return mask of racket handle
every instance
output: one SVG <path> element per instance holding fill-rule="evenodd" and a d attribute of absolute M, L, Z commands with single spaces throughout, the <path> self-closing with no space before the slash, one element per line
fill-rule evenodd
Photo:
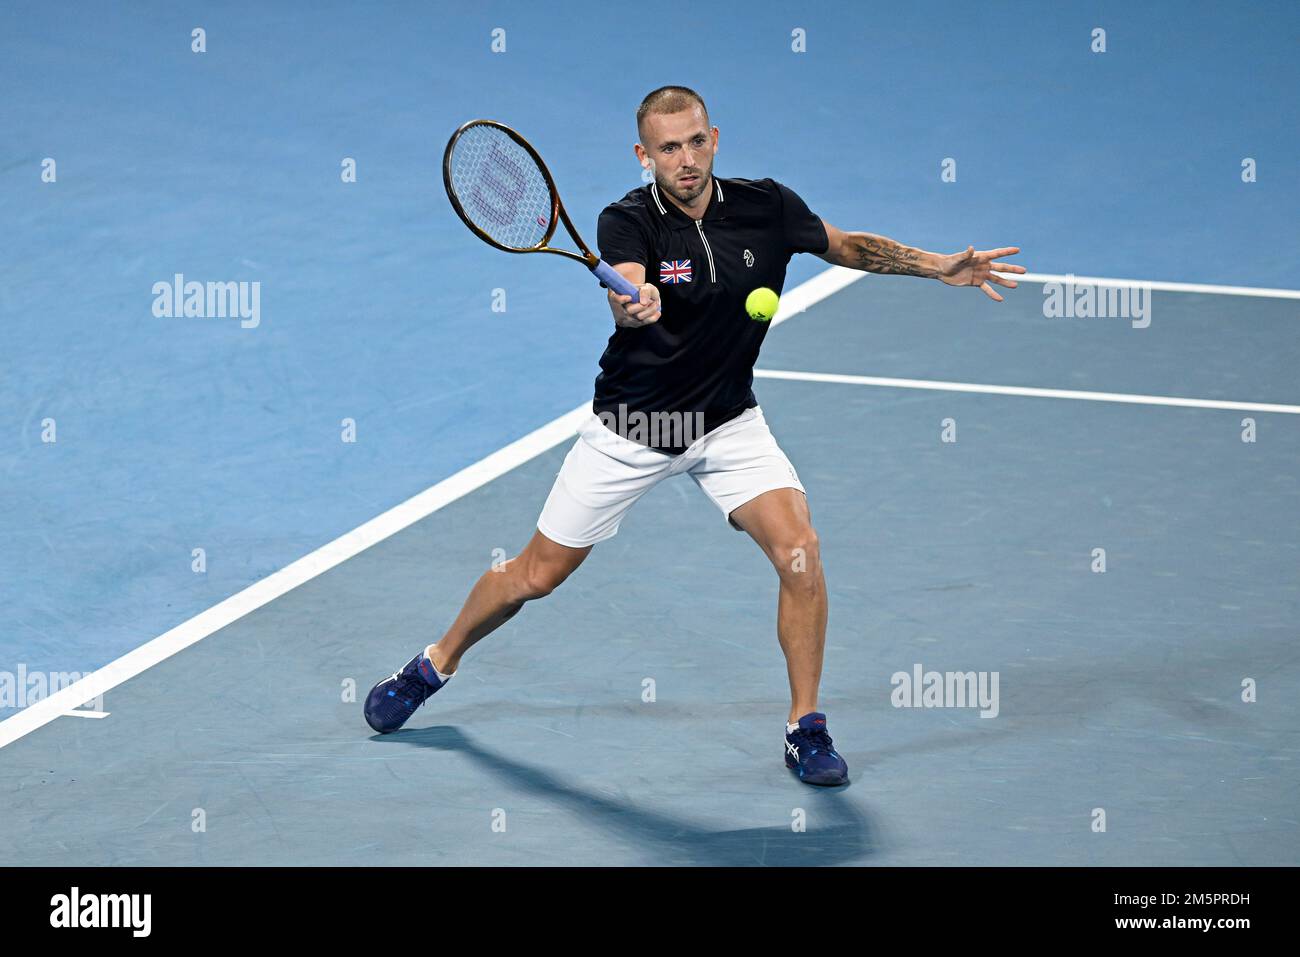
<path fill-rule="evenodd" d="M 639 290 L 617 271 L 603 260 L 599 260 L 592 270 L 599 279 L 618 294 L 632 296 L 631 303 L 639 303 Z"/>

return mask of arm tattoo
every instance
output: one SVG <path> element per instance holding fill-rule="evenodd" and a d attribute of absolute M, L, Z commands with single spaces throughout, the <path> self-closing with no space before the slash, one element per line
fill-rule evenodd
<path fill-rule="evenodd" d="M 920 250 L 905 246 L 887 238 L 866 233 L 857 233 L 850 236 L 845 245 L 845 253 L 843 265 L 874 273 L 908 275 L 934 278 L 938 271 L 927 261 L 928 257 Z"/>

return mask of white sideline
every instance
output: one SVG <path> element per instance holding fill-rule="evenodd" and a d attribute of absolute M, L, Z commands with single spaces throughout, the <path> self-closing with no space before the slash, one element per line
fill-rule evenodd
<path fill-rule="evenodd" d="M 754 376 L 758 378 L 876 386 L 894 388 L 1037 397 L 1152 405 L 1294 414 L 1300 414 L 1300 405 L 1275 404 L 1224 400 L 1211 400 L 1151 395 L 1052 389 L 955 382 L 792 371 L 754 369 Z"/>
<path fill-rule="evenodd" d="M 1021 275 L 999 274 L 1020 281 L 1064 284 L 1070 281 L 1075 287 L 1090 286 L 1137 287 L 1160 291 L 1291 299 L 1300 299 L 1300 290 L 1273 288 L 1202 284 L 1095 277 L 1027 272 Z"/>
<path fill-rule="evenodd" d="M 576 433 L 577 427 L 591 409 L 588 402 L 497 451 L 153 639 L 76 682 L 31 705 L 0 723 L 0 748 L 92 700 L 279 597 L 544 452 Z"/>

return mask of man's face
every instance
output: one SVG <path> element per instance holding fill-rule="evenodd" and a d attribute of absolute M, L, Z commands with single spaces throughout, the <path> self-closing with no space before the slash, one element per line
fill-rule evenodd
<path fill-rule="evenodd" d="M 641 131 L 642 141 L 637 147 L 638 160 L 651 162 L 658 188 L 674 197 L 680 204 L 689 205 L 703 193 L 709 182 L 718 140 L 718 128 L 709 128 L 703 110 L 697 104 L 690 109 L 670 114 L 649 114 L 644 118 Z"/>

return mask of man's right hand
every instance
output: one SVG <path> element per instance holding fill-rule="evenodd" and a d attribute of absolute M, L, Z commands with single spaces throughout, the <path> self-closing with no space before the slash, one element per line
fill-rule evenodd
<path fill-rule="evenodd" d="M 608 292 L 610 305 L 617 326 L 635 328 L 655 323 L 659 320 L 661 313 L 661 305 L 658 288 L 652 284 L 646 283 L 639 287 L 639 303 L 631 303 L 631 297 L 626 295 L 618 295 L 612 289 Z"/>

